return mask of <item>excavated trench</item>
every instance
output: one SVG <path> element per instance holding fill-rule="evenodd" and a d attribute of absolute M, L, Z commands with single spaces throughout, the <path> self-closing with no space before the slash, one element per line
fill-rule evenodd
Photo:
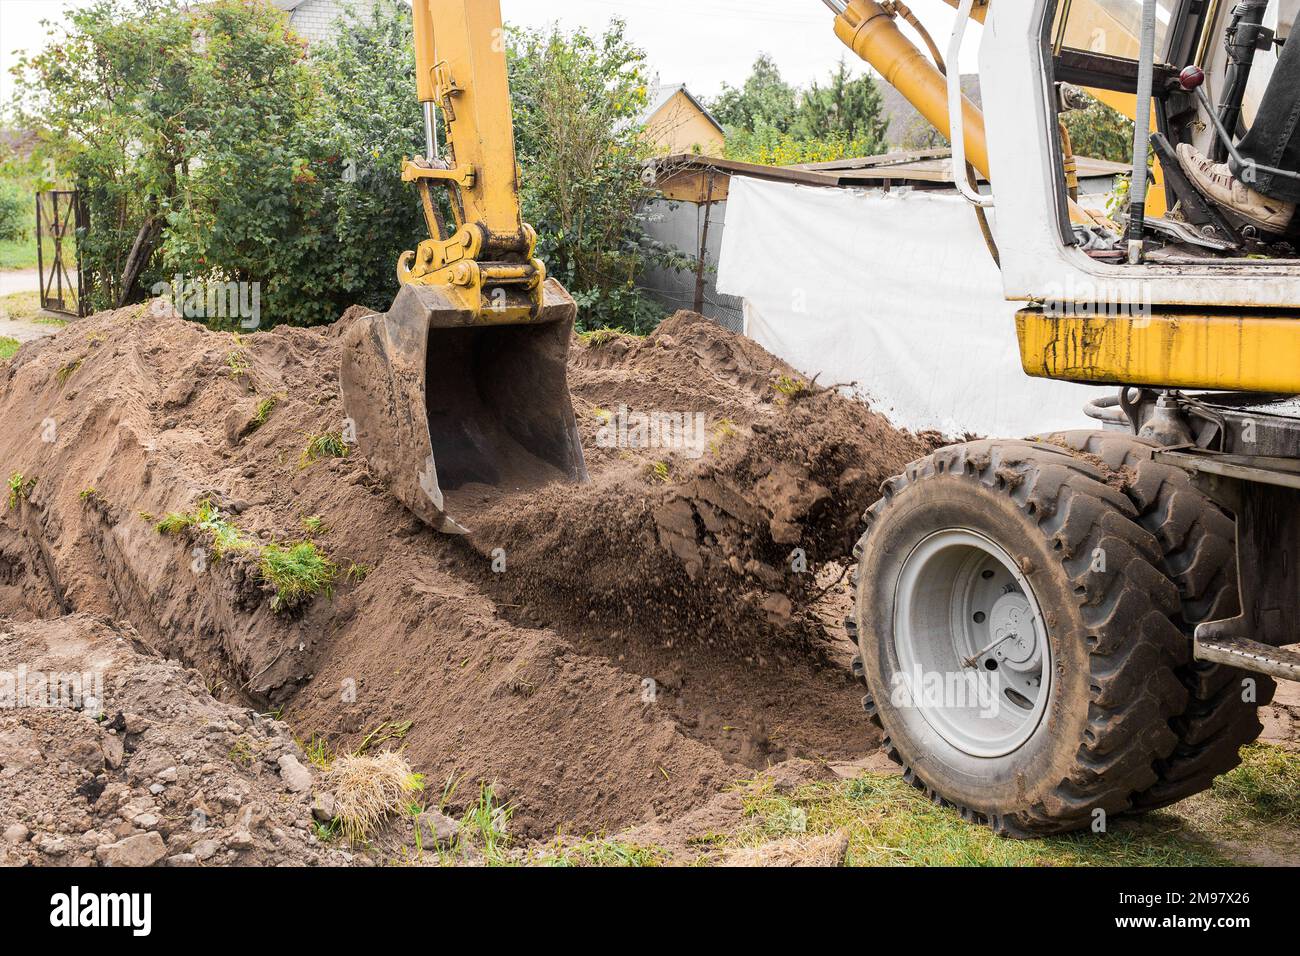
<path fill-rule="evenodd" d="M 516 807 L 517 830 L 527 837 L 609 830 L 687 812 L 751 771 L 795 757 L 842 761 L 868 755 L 877 745 L 846 667 L 851 651 L 835 619 L 847 585 L 836 576 L 881 481 L 929 450 L 926 441 L 893 429 L 863 405 L 803 385 L 795 373 L 755 344 L 685 312 L 671 318 L 650 338 L 574 343 L 569 375 L 592 481 L 500 500 L 481 515 L 470 539 L 437 536 L 390 498 L 358 456 L 310 460 L 302 454 L 312 436 L 344 428 L 338 385 L 339 339 L 354 313 L 325 329 L 279 328 L 238 340 L 144 306 L 92 316 L 22 350 L 0 370 L 0 467 L 27 482 L 0 517 L 0 619 L 49 621 L 74 613 L 130 623 L 143 642 L 199 673 L 223 700 L 279 709 L 297 737 L 345 749 L 387 735 L 430 780 L 491 781 Z M 340 568 L 331 594 L 279 611 L 258 568 L 258 547 L 309 538 Z M 190 512 L 207 500 L 253 545 L 215 559 L 202 532 L 159 533 L 155 525 L 166 514 Z M 699 440 L 687 448 L 639 447 L 620 411 L 688 413 Z"/>

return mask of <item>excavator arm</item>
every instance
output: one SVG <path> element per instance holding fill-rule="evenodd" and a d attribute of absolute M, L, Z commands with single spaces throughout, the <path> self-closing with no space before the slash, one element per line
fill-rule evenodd
<path fill-rule="evenodd" d="M 504 35 L 498 0 L 413 0 L 417 99 L 426 114 L 426 155 L 403 162 L 402 179 L 416 185 L 430 235 L 397 262 L 398 293 L 387 314 L 361 317 L 345 334 L 341 378 L 345 409 L 357 446 L 399 500 L 435 530 L 467 534 L 473 513 L 502 495 L 556 480 L 583 481 L 586 473 L 567 381 L 567 356 L 576 316 L 576 304 L 536 257 L 537 234 L 522 218 Z M 435 110 L 441 113 L 448 140 L 439 150 Z M 438 190 L 445 190 L 452 221 L 443 214 Z"/>
<path fill-rule="evenodd" d="M 945 137 L 952 138 L 946 74 L 937 50 L 904 3 L 894 0 L 822 0 L 836 15 L 834 30 L 841 41 L 896 89 Z M 965 154 L 968 165 L 991 181 L 984 118 L 980 108 L 964 94 L 961 98 Z M 1072 201 L 1068 204 L 1071 220 L 1080 225 L 1115 227 L 1110 223 Z M 923 33 L 932 50 L 929 58 L 903 33 L 898 24 L 900 18 L 908 20 Z M 982 23 L 992 0 L 976 0 L 970 14 L 972 19 Z M 959 7 L 959 0 L 945 0 L 950 6 Z"/>
<path fill-rule="evenodd" d="M 535 256 L 536 232 L 522 220 L 502 20 L 498 0 L 415 0 L 413 6 L 417 96 L 425 111 L 427 156 L 404 162 L 402 179 L 418 186 L 430 235 L 415 251 L 404 254 L 398 265 L 399 282 L 444 286 L 463 291 L 467 306 L 495 323 L 510 324 L 539 314 L 546 269 Z M 508 301 L 500 293 L 492 303 L 484 303 L 483 290 L 513 288 L 527 292 L 526 301 Z M 434 108 L 441 111 L 449 138 L 444 156 L 438 156 Z M 434 188 L 447 189 L 455 227 L 451 229 L 442 218 Z"/>

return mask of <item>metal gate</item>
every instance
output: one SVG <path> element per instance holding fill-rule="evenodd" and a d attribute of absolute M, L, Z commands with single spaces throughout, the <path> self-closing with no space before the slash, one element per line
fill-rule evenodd
<path fill-rule="evenodd" d="M 85 213 L 77 190 L 54 190 L 36 193 L 36 230 L 41 306 L 44 310 L 80 317 L 87 314 L 84 275 L 76 239 L 77 230 L 85 228 Z M 69 272 L 69 256 L 73 268 Z"/>

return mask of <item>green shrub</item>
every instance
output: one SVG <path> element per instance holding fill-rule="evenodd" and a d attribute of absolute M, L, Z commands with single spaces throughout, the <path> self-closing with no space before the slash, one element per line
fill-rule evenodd
<path fill-rule="evenodd" d="M 690 268 L 694 260 L 649 238 L 642 206 L 654 193 L 639 177 L 650 151 L 641 135 L 640 115 L 647 102 L 648 67 L 643 52 L 627 40 L 623 22 L 615 19 L 602 36 L 594 36 L 582 30 L 567 34 L 558 29 L 509 31 L 508 48 L 517 148 L 523 171 L 523 213 L 539 234 L 538 255 L 579 304 L 579 329 L 617 328 L 638 333 L 651 331 L 665 312 L 636 286 L 647 266 Z"/>
<path fill-rule="evenodd" d="M 333 40 L 307 48 L 272 4 L 222 0 L 197 5 L 171 0 L 100 0 L 69 12 L 67 38 L 18 63 L 18 125 L 40 132 L 42 157 L 56 159 L 62 180 L 79 182 L 91 227 L 76 239 L 90 276 L 89 304 L 98 309 L 138 300 L 181 276 L 184 284 L 212 281 L 258 284 L 261 325 L 328 323 L 354 302 L 385 310 L 396 292 L 395 262 L 427 235 L 417 191 L 399 179 L 402 159 L 424 151 L 423 119 L 416 98 L 410 5 L 386 0 Z M 614 326 L 644 332 L 663 314 L 635 285 L 644 267 L 652 262 L 685 265 L 689 260 L 648 240 L 640 207 L 651 191 L 639 181 L 645 152 L 637 120 L 645 101 L 646 63 L 617 22 L 604 36 L 550 32 L 510 33 L 509 47 L 525 217 L 539 230 L 539 254 L 579 302 L 582 327 Z M 127 261 L 139 238 L 148 252 L 134 281 Z"/>
<path fill-rule="evenodd" d="M 0 180 L 0 242 L 9 241 L 13 242 L 26 240 L 30 237 L 34 213 L 34 203 L 32 195 L 22 190 L 18 183 L 8 180 Z"/>

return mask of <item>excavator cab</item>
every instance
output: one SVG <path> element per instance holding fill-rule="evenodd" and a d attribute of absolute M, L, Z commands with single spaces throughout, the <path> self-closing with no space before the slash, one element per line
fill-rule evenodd
<path fill-rule="evenodd" d="M 498 0 L 413 0 L 418 99 L 425 113 L 426 155 L 405 162 L 402 176 L 417 187 L 430 235 L 397 263 L 398 292 L 387 314 L 362 317 L 345 335 L 341 375 L 344 403 L 358 447 L 400 501 L 436 530 L 466 534 L 473 514 L 499 497 L 557 480 L 582 481 L 586 474 L 567 378 L 567 358 L 576 315 L 575 303 L 535 255 L 537 235 L 522 219 L 501 17 Z M 437 118 L 440 111 L 448 141 L 440 150 Z"/>
<path fill-rule="evenodd" d="M 1143 73 L 1143 3 L 1139 0 L 1072 0 L 1057 7 L 1050 38 L 1054 79 L 1060 90 L 1079 86 L 1131 118 L 1138 114 L 1137 88 L 1149 83 L 1151 176 L 1141 220 L 1133 219 L 1130 239 L 1142 238 L 1144 261 L 1175 263 L 1196 259 L 1206 262 L 1254 257 L 1261 260 L 1295 260 L 1298 241 L 1292 228 L 1269 231 L 1213 204 L 1193 186 L 1177 154 L 1180 144 L 1192 146 L 1218 163 L 1239 156 L 1234 142 L 1252 124 L 1292 24 L 1282 5 L 1264 0 L 1212 4 L 1159 0 L 1151 13 L 1148 75 Z M 1120 262 L 1127 252 L 1098 244 L 1094 256 Z M 1297 171 L 1259 168 L 1257 172 L 1268 172 L 1293 180 L 1300 179 Z M 1068 135 L 1061 144 L 1070 160 Z M 1071 108 L 1062 96 L 1062 113 Z"/>

